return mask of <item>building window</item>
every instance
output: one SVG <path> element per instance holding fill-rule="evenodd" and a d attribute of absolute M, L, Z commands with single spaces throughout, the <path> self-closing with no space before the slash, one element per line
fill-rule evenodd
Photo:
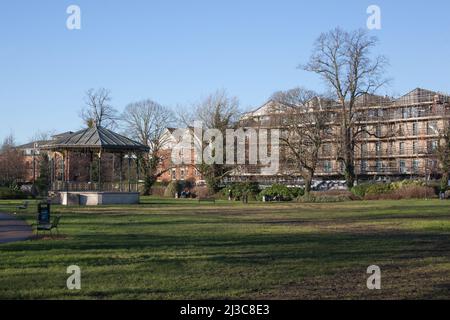
<path fill-rule="evenodd" d="M 410 116 L 410 109 L 408 108 L 402 108 L 402 118 L 404 119 L 408 119 Z"/>
<path fill-rule="evenodd" d="M 398 132 L 399 136 L 404 136 L 404 134 L 403 125 L 401 124 L 399 124 L 399 128 Z"/>
<path fill-rule="evenodd" d="M 381 173 L 383 170 L 383 164 L 381 160 L 377 160 L 376 163 L 376 167 L 377 173 Z"/>
<path fill-rule="evenodd" d="M 330 161 L 324 161 L 324 172 L 327 173 L 331 173 L 332 171 L 332 166 Z"/>
<path fill-rule="evenodd" d="M 419 135 L 418 124 L 419 123 L 413 123 L 413 134 L 414 136 L 418 136 Z"/>
<path fill-rule="evenodd" d="M 378 156 L 381 154 L 381 142 L 377 142 L 376 145 L 376 152 Z"/>
<path fill-rule="evenodd" d="M 399 145 L 399 153 L 400 155 L 404 155 L 405 153 L 405 144 L 404 142 L 400 142 Z"/>
<path fill-rule="evenodd" d="M 181 169 L 180 172 L 180 178 L 181 180 L 185 180 L 185 169 Z"/>
<path fill-rule="evenodd" d="M 438 134 L 438 129 L 437 122 L 435 121 L 431 121 L 433 122 L 428 122 L 427 130 L 427 134 L 429 135 L 433 135 Z"/>
<path fill-rule="evenodd" d="M 382 130 L 381 125 L 378 125 L 376 128 L 376 135 L 379 139 L 382 135 Z"/>
<path fill-rule="evenodd" d="M 176 169 L 172 169 L 171 174 L 171 176 L 172 180 L 176 180 L 177 179 L 176 176 Z"/>
<path fill-rule="evenodd" d="M 437 150 L 438 146 L 438 141 L 434 141 L 436 140 L 432 141 L 428 141 L 427 143 L 428 153 L 433 153 Z"/>
<path fill-rule="evenodd" d="M 368 161 L 365 160 L 361 161 L 361 171 L 362 173 L 366 173 L 367 171 L 367 162 Z"/>
<path fill-rule="evenodd" d="M 438 165 L 437 160 L 428 160 L 428 165 L 427 163 L 428 167 L 427 169 L 433 171 L 437 169 Z"/>
<path fill-rule="evenodd" d="M 361 145 L 361 155 L 362 157 L 366 157 L 367 155 L 367 149 L 368 151 L 367 144 L 365 143 Z"/>
<path fill-rule="evenodd" d="M 394 154 L 395 150 L 394 149 L 394 142 L 390 141 L 392 142 L 389 142 L 389 152 L 390 154 Z"/>
<path fill-rule="evenodd" d="M 413 171 L 414 173 L 418 173 L 419 172 L 420 160 L 413 160 Z"/>
<path fill-rule="evenodd" d="M 332 151 L 331 149 L 331 145 L 329 144 L 324 144 L 323 147 L 323 155 L 326 156 L 331 156 Z"/>
<path fill-rule="evenodd" d="M 399 167 L 400 173 L 404 174 L 407 173 L 406 166 L 406 161 L 402 160 L 400 160 L 399 163 Z"/>
<path fill-rule="evenodd" d="M 412 145 L 413 147 L 413 154 L 418 154 L 418 150 L 417 145 L 418 144 L 417 141 L 414 141 Z"/>

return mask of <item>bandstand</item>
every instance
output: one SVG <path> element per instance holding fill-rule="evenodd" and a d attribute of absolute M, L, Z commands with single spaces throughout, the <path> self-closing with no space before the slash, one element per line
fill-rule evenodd
<path fill-rule="evenodd" d="M 134 204 L 139 203 L 139 188 L 140 174 L 139 157 L 149 152 L 149 147 L 105 128 L 97 127 L 89 128 L 62 137 L 43 146 L 39 149 L 48 152 L 50 161 L 51 188 L 49 194 L 52 201 L 64 205 L 99 205 L 122 204 Z"/>

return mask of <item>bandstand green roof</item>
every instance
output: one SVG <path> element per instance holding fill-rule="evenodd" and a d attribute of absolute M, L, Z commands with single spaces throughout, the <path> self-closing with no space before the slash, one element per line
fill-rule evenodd
<path fill-rule="evenodd" d="M 77 132 L 65 135 L 60 138 L 50 142 L 46 145 L 41 146 L 42 149 L 55 151 L 60 150 L 85 150 L 87 149 L 114 152 L 149 152 L 149 148 L 141 143 L 137 142 L 103 127 L 97 127 L 89 128 Z"/>

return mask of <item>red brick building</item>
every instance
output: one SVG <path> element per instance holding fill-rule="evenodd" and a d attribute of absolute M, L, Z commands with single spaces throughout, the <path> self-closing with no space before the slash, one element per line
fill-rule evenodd
<path fill-rule="evenodd" d="M 189 156 L 190 162 L 182 164 L 174 164 L 172 157 L 172 153 L 177 143 L 178 143 L 172 135 L 176 130 L 172 128 L 168 128 L 163 138 L 165 142 L 163 150 L 161 151 L 162 157 L 161 155 L 162 160 L 158 170 L 162 173 L 157 182 L 169 182 L 174 180 L 183 181 L 191 181 L 198 185 L 202 185 L 205 183 L 202 175 L 196 167 L 194 149 L 192 148 Z M 190 135 L 194 137 L 193 129 L 191 128 L 186 129 L 186 135 Z"/>

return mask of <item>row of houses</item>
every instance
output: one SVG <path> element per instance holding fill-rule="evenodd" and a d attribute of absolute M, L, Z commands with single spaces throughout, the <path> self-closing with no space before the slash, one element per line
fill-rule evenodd
<path fill-rule="evenodd" d="M 358 126 L 364 128 L 364 133 L 359 136 L 354 155 L 357 177 L 361 180 L 388 180 L 421 178 L 436 179 L 440 177 L 440 170 L 439 163 L 436 157 L 436 151 L 443 132 L 448 128 L 450 119 L 450 96 L 437 92 L 418 88 L 397 99 L 383 96 L 368 95 L 362 96 L 357 100 L 355 113 L 359 115 Z M 255 110 L 246 114 L 241 118 L 240 126 L 246 129 L 252 128 L 257 130 L 278 128 L 282 131 L 290 107 L 276 101 L 271 100 Z M 277 175 L 265 175 L 261 165 L 248 165 L 240 166 L 225 180 L 230 181 L 252 181 L 269 184 L 276 183 L 301 183 L 302 178 L 289 168 L 296 164 L 282 163 Z M 316 174 L 316 180 L 342 180 L 344 168 L 342 162 L 338 160 L 338 144 L 331 139 L 324 143 L 320 152 L 319 162 Z M 201 175 L 195 168 L 194 164 L 177 166 L 173 164 L 168 160 L 160 167 L 168 172 L 161 176 L 160 180 L 180 180 L 191 179 L 197 181 L 202 179 Z M 332 116 L 339 114 L 340 108 L 333 100 L 321 101 L 321 107 Z M 339 129 L 339 122 L 332 122 L 329 130 L 336 133 Z M 166 152 L 169 153 L 173 143 L 168 146 Z"/>
<path fill-rule="evenodd" d="M 381 96 L 367 95 L 360 97 L 356 104 L 357 112 L 360 116 L 359 125 L 365 128 L 366 133 L 358 138 L 354 156 L 358 179 L 394 179 L 417 178 L 439 178 L 440 172 L 435 153 L 443 130 L 448 127 L 450 119 L 450 95 L 422 89 L 416 89 L 397 99 Z M 202 185 L 204 178 L 194 163 L 193 149 L 191 152 L 191 161 L 180 165 L 175 165 L 172 160 L 171 153 L 177 141 L 167 138 L 175 130 L 168 128 L 166 134 L 167 143 L 162 151 L 163 155 L 159 168 L 161 175 L 158 181 L 189 180 Z M 259 108 L 241 117 L 240 126 L 246 129 L 283 129 L 287 107 L 282 103 L 270 100 Z M 301 183 L 301 177 L 289 170 L 290 164 L 282 164 L 278 173 L 274 175 L 265 175 L 261 165 L 248 165 L 240 166 L 227 177 L 226 181 L 254 181 L 262 183 Z M 336 143 L 331 139 L 324 143 L 320 152 L 319 164 L 316 173 L 316 180 L 341 180 L 343 175 L 343 164 L 338 160 Z M 37 174 L 36 156 L 39 152 L 39 145 L 48 144 L 48 141 L 38 141 L 18 147 L 24 152 L 27 169 L 26 181 L 33 181 Z M 328 100 L 320 104 L 331 116 L 339 114 L 340 110 L 335 102 Z M 73 133 L 67 132 L 52 138 L 56 140 Z M 330 126 L 331 131 L 340 130 L 336 123 Z M 192 133 L 193 129 L 187 129 Z"/>

